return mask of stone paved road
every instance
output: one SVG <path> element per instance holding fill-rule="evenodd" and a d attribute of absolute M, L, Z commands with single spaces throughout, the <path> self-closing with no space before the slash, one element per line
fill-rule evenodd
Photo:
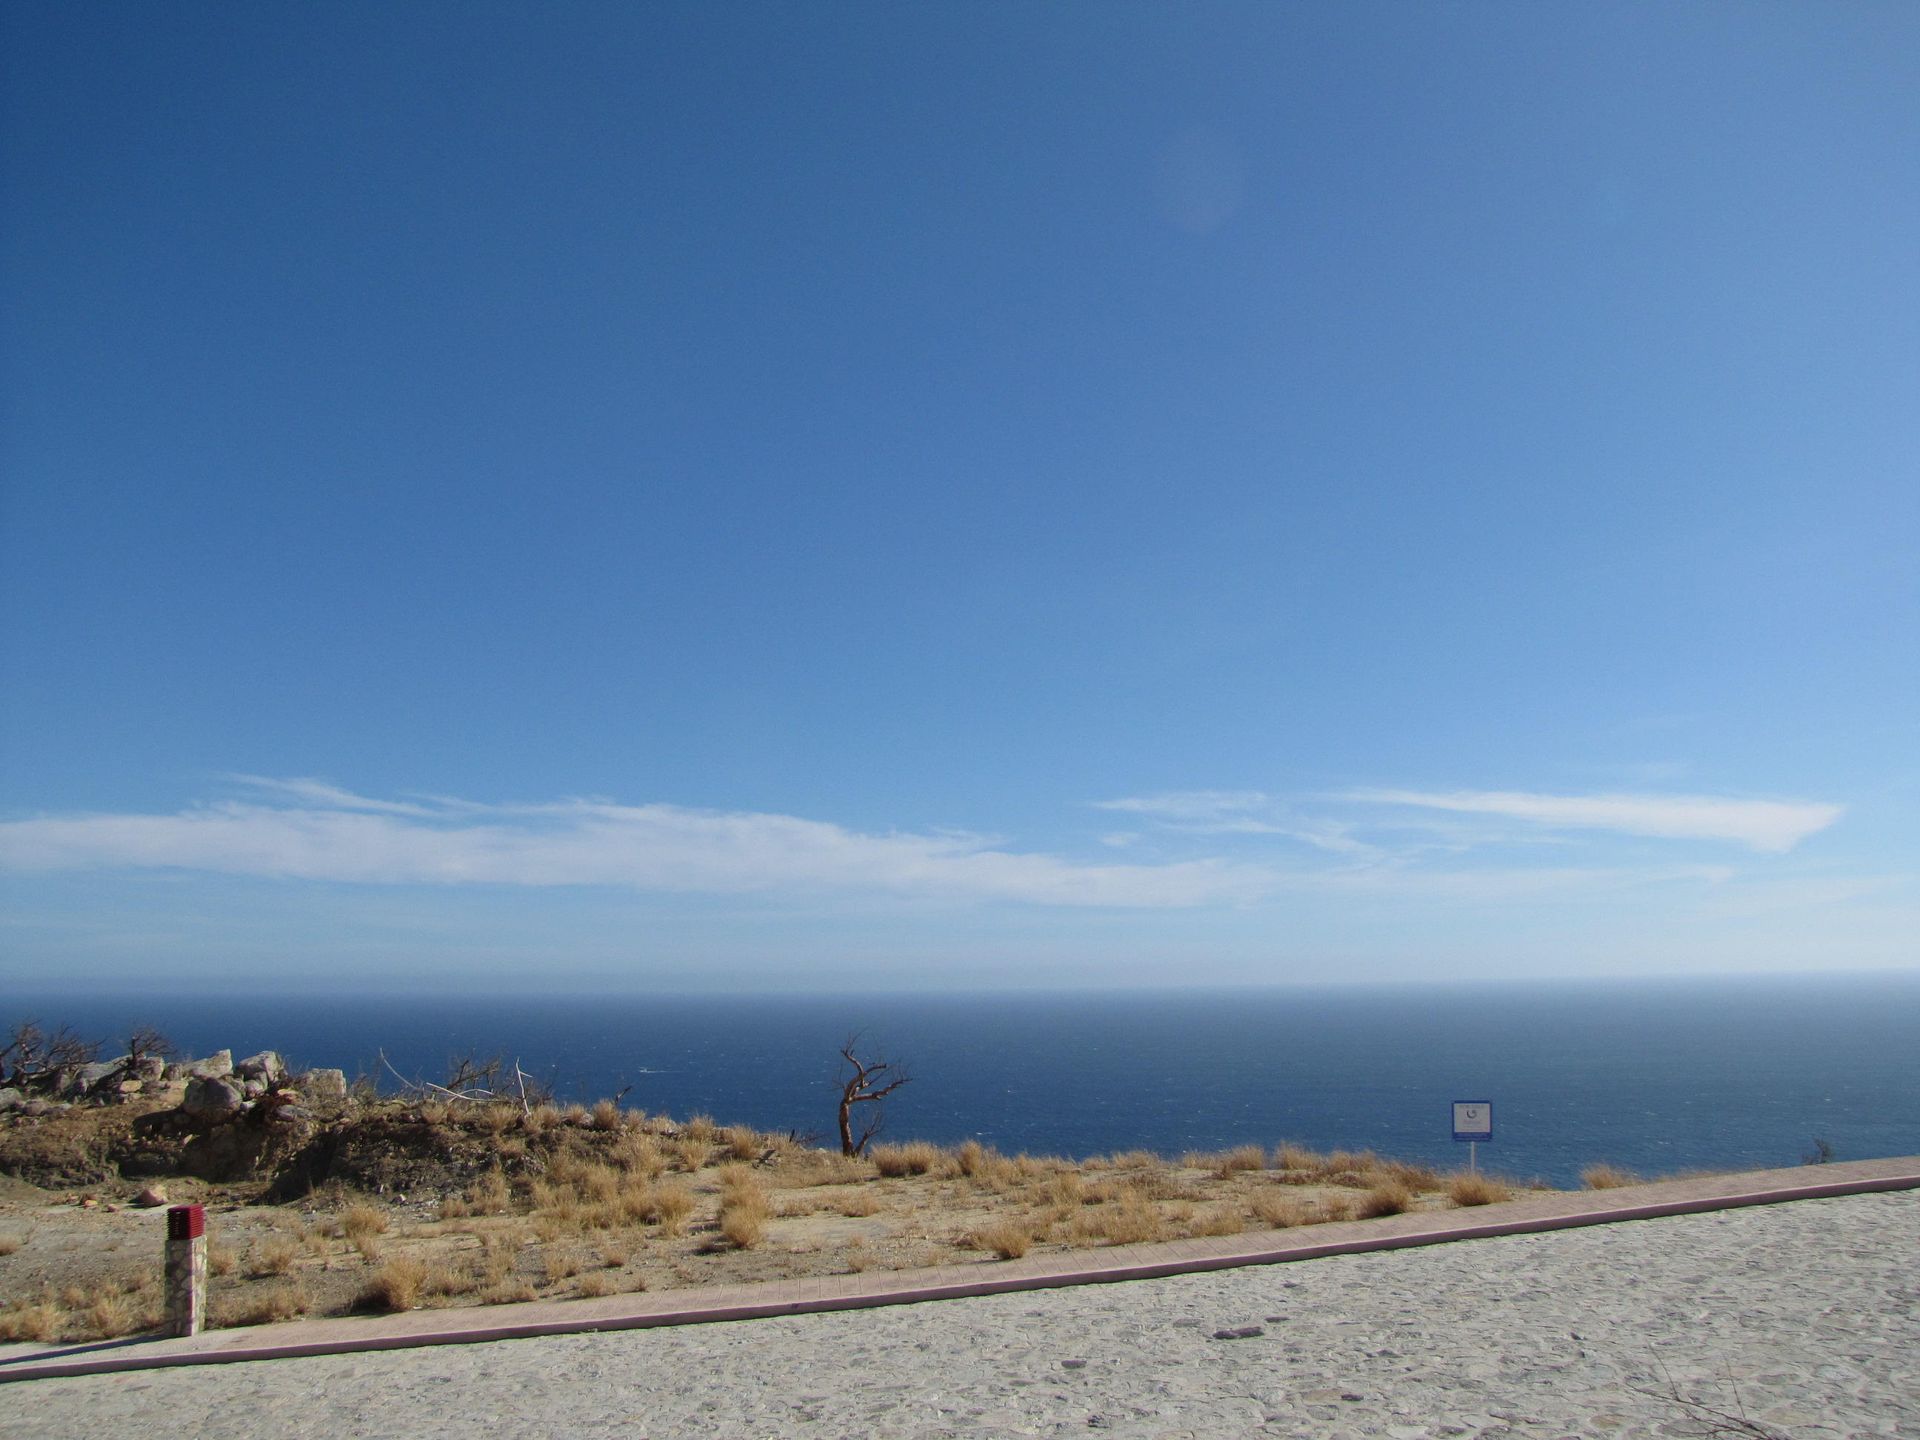
<path fill-rule="evenodd" d="M 136 1436 L 228 1437 L 752 1437 L 1147 1436 L 1627 1437 L 1705 1434 L 1661 1389 L 1665 1384 L 1791 1437 L 1920 1434 L 1920 1191 L 1795 1203 L 1159 1280 L 738 1323 L 33 1381 L 0 1388 L 0 1438 Z"/>

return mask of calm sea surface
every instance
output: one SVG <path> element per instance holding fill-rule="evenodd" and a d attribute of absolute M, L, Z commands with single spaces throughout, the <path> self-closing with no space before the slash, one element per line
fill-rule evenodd
<path fill-rule="evenodd" d="M 184 1051 L 280 1049 L 297 1066 L 336 1066 L 394 1083 L 379 1052 L 403 1075 L 443 1079 L 451 1056 L 498 1054 L 549 1081 L 564 1100 L 625 1091 L 628 1106 L 773 1130 L 832 1133 L 838 1046 L 851 1031 L 910 1064 L 915 1080 L 890 1101 L 889 1138 L 977 1139 L 1005 1150 L 1080 1156 L 1138 1147 L 1170 1152 L 1292 1140 L 1320 1149 L 1359 1148 L 1450 1165 L 1466 1159 L 1449 1135 L 1450 1100 L 1491 1100 L 1497 1132 L 1481 1163 L 1508 1174 L 1571 1184 L 1582 1166 L 1601 1159 L 1646 1173 L 1795 1164 L 1822 1138 L 1839 1159 L 1920 1153 L 1920 975 L 1415 988 L 909 996 L 278 999 L 63 998 L 55 991 L 0 996 L 0 1024 L 31 1017 L 104 1038 L 154 1023 Z"/>

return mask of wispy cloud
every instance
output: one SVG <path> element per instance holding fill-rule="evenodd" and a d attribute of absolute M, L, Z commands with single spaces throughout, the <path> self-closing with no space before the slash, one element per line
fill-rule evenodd
<path fill-rule="evenodd" d="M 489 805 L 451 799 L 417 803 L 370 799 L 318 781 L 247 780 L 271 799 L 216 803 L 169 814 L 98 814 L 32 817 L 0 823 L 0 865 L 22 871 L 118 867 L 155 868 L 371 884 L 609 885 L 656 891 L 723 893 L 829 890 L 1012 900 L 1053 906 L 1180 907 L 1246 901 L 1271 891 L 1275 877 L 1262 867 L 1208 858 L 1148 864 L 1086 864 L 1043 853 L 1016 852 L 973 834 L 864 833 L 796 816 L 574 799 L 526 805 Z"/>
<path fill-rule="evenodd" d="M 1429 792 L 1391 789 L 1349 791 L 1344 798 L 1357 802 L 1507 818 L 1556 829 L 1594 829 L 1649 837 L 1730 841 L 1763 852 L 1784 853 L 1809 836 L 1833 824 L 1844 811 L 1840 805 L 1814 802 L 1740 799 L 1710 796 L 1627 794 L 1561 795 L 1498 791 Z"/>
<path fill-rule="evenodd" d="M 1334 819 L 1298 817 L 1281 801 L 1263 792 L 1207 790 L 1170 792 L 1093 802 L 1095 808 L 1137 815 L 1167 830 L 1196 835 L 1263 835 L 1295 839 L 1319 849 L 1342 854 L 1373 854 L 1373 848 L 1353 838 L 1347 825 Z"/>

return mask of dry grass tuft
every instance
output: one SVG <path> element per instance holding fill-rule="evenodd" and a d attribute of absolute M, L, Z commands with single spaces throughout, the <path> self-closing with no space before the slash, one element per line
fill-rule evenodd
<path fill-rule="evenodd" d="M 523 1280 L 500 1282 L 483 1291 L 478 1298 L 481 1304 L 505 1304 L 530 1302 L 537 1298 L 537 1293 L 531 1284 Z"/>
<path fill-rule="evenodd" d="M 67 1317 L 52 1304 L 43 1301 L 19 1306 L 0 1313 L 0 1341 L 18 1341 L 47 1342 L 57 1338 Z"/>
<path fill-rule="evenodd" d="M 1215 1173 L 1218 1178 L 1225 1179 L 1237 1173 L 1262 1171 L 1266 1166 L 1266 1154 L 1261 1146 L 1248 1144 L 1238 1147 L 1217 1158 Z"/>
<path fill-rule="evenodd" d="M 880 1199 L 869 1190 L 863 1189 L 852 1192 L 838 1202 L 838 1213 L 849 1218 L 864 1218 L 876 1214 L 883 1208 Z"/>
<path fill-rule="evenodd" d="M 232 1249 L 209 1242 L 208 1251 L 208 1271 L 211 1276 L 222 1277 L 232 1273 L 238 1263 Z"/>
<path fill-rule="evenodd" d="M 1604 1163 L 1598 1163 L 1587 1167 L 1581 1173 L 1582 1185 L 1589 1190 L 1618 1188 L 1640 1183 L 1640 1177 L 1632 1172 Z"/>
<path fill-rule="evenodd" d="M 1199 1215 L 1188 1227 L 1189 1234 L 1195 1236 L 1224 1236 L 1242 1233 L 1245 1228 L 1244 1218 L 1235 1210 L 1228 1207 L 1216 1207 Z"/>
<path fill-rule="evenodd" d="M 1511 1190 L 1505 1183 L 1477 1172 L 1457 1173 L 1448 1179 L 1446 1189 L 1448 1196 L 1456 1206 L 1476 1206 L 1506 1201 L 1511 1198 Z"/>
<path fill-rule="evenodd" d="M 21 1236 L 0 1236 L 0 1257 L 8 1256 L 17 1252 L 25 1242 Z"/>
<path fill-rule="evenodd" d="M 362 1203 L 355 1203 L 342 1211 L 337 1221 L 339 1233 L 356 1246 L 365 1249 L 365 1242 L 387 1231 L 389 1224 L 387 1215 L 377 1207 Z"/>
<path fill-rule="evenodd" d="M 398 1257 L 383 1265 L 369 1280 L 358 1301 L 361 1307 L 396 1312 L 416 1308 L 428 1276 L 428 1268 L 419 1261 L 408 1257 Z"/>
<path fill-rule="evenodd" d="M 310 1302 L 305 1289 L 297 1284 L 284 1283 L 255 1292 L 216 1308 L 212 1323 L 221 1328 L 249 1326 L 289 1321 L 307 1312 Z"/>
<path fill-rule="evenodd" d="M 1288 1228 L 1308 1223 L 1308 1208 L 1297 1196 L 1272 1190 L 1264 1190 L 1255 1194 L 1249 1204 L 1250 1212 L 1254 1219 L 1271 1229 Z"/>
<path fill-rule="evenodd" d="M 1414 1202 L 1412 1194 L 1405 1185 L 1395 1181 L 1387 1181 L 1375 1185 L 1360 1197 L 1356 1209 L 1358 1218 L 1367 1219 L 1403 1213 L 1412 1208 Z"/>
<path fill-rule="evenodd" d="M 1007 1221 L 982 1228 L 970 1234 L 965 1242 L 974 1248 L 991 1251 L 1001 1260 L 1018 1259 L 1028 1253 L 1034 1238 L 1030 1228 L 1015 1222 Z"/>
<path fill-rule="evenodd" d="M 650 1192 L 649 1219 L 658 1225 L 665 1234 L 674 1235 L 681 1233 L 696 1204 L 694 1194 L 683 1184 L 674 1183 L 658 1186 Z"/>
<path fill-rule="evenodd" d="M 928 1142 L 914 1142 L 904 1145 L 885 1145 L 873 1147 L 868 1155 L 881 1177 L 898 1178 L 928 1174 L 940 1162 L 941 1154 L 938 1148 Z"/>
<path fill-rule="evenodd" d="M 249 1275 L 255 1278 L 287 1275 L 293 1270 L 300 1248 L 289 1238 L 274 1238 L 260 1242 L 251 1255 L 248 1270 Z"/>
<path fill-rule="evenodd" d="M 577 1294 L 583 1298 L 599 1298 L 617 1293 L 618 1286 L 603 1272 L 593 1272 L 583 1276 L 578 1283 Z"/>

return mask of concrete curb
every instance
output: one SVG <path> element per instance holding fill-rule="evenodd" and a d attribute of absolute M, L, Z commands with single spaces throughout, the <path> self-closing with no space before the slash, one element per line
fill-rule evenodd
<path fill-rule="evenodd" d="M 147 1337 L 0 1355 L 0 1383 L 189 1365 L 227 1363 L 817 1313 L 1179 1275 L 1813 1199 L 1920 1188 L 1920 1156 L 1648 1183 L 1606 1191 L 1531 1196 L 1481 1209 L 1424 1212 L 1294 1230 L 1119 1247 L 1094 1255 L 1077 1252 L 915 1271 L 870 1273 L 522 1305 L 413 1312 L 387 1317 L 324 1319 L 212 1332 L 185 1339 Z"/>

